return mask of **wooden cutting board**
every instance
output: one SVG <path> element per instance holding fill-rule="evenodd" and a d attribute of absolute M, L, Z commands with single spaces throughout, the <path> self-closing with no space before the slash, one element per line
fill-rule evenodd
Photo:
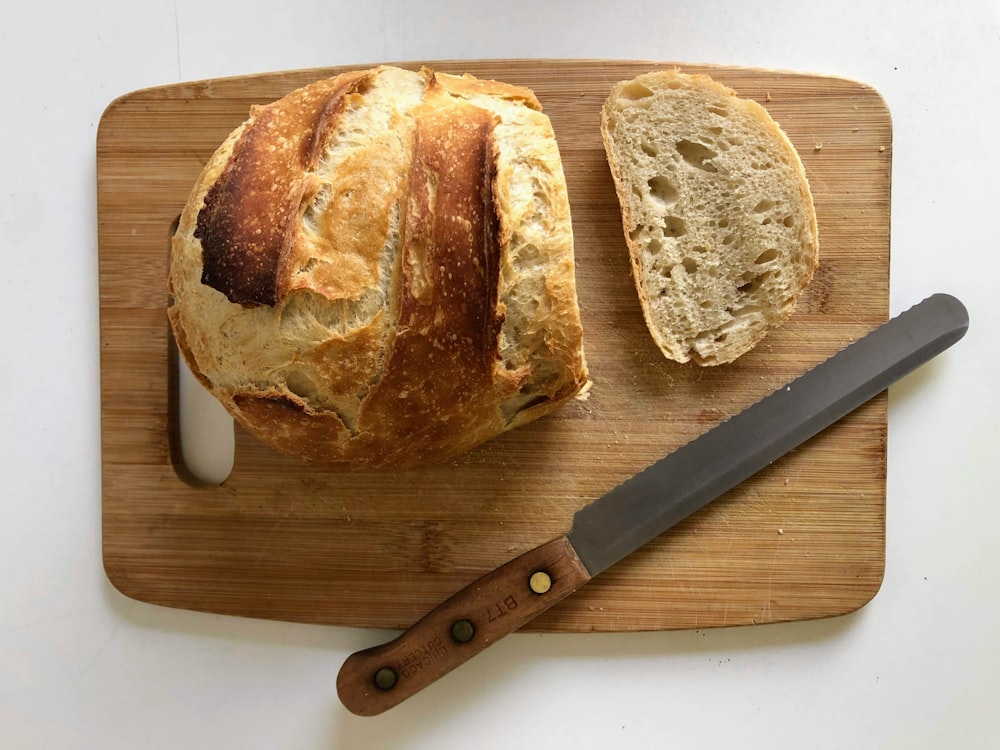
<path fill-rule="evenodd" d="M 159 604 L 235 615 L 356 626 L 403 627 L 482 573 L 569 528 L 573 512 L 658 458 L 784 384 L 888 318 L 888 290 L 891 123 L 883 98 L 866 85 L 842 79 L 745 68 L 680 65 L 684 70 L 706 72 L 765 106 L 782 125 L 802 156 L 813 189 L 820 227 L 821 266 L 790 321 L 735 364 L 705 370 L 664 360 L 647 333 L 633 288 L 617 205 L 599 134 L 599 108 L 612 83 L 668 63 L 506 60 L 436 63 L 439 70 L 501 79 L 533 88 L 553 122 L 564 160 L 576 240 L 578 290 L 593 388 L 589 396 L 444 465 L 408 473 L 339 474 L 280 455 L 237 430 L 235 470 L 220 487 L 185 482 L 177 442 L 176 356 L 165 315 L 169 234 L 203 163 L 252 106 L 342 69 L 309 70 L 166 86 L 127 94 L 111 103 L 102 117 L 97 140 L 102 393 L 103 543 L 105 569 L 112 583 L 128 597 Z M 848 613 L 867 602 L 881 586 L 885 556 L 886 399 L 883 395 L 613 568 L 531 625 L 543 631 L 609 631 L 696 628 L 805 619 Z"/>

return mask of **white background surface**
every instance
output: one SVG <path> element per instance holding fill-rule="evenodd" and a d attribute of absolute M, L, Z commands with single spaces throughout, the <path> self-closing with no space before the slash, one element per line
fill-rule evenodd
<path fill-rule="evenodd" d="M 589 2 L 376 2 L 69 2 L 6 2 L 0 29 L 0 320 L 5 321 L 0 396 L 0 748 L 459 748 L 561 747 L 1000 748 L 1000 503 L 993 481 L 1000 443 L 997 393 L 1000 253 L 997 240 L 1000 2 L 855 3 Z M 890 392 L 887 568 L 882 591 L 858 613 L 834 620 L 714 631 L 608 635 L 513 635 L 431 689 L 378 719 L 354 718 L 336 701 L 335 676 L 348 652 L 379 642 L 388 633 L 235 619 L 159 608 L 125 599 L 107 584 L 101 565 L 97 258 L 94 139 L 101 112 L 114 97 L 138 88 L 192 79 L 338 64 L 483 57 L 611 57 L 766 66 L 847 76 L 869 82 L 885 96 L 894 118 L 891 308 L 894 314 L 934 291 L 950 291 L 968 304 L 973 322 L 966 340 Z"/>

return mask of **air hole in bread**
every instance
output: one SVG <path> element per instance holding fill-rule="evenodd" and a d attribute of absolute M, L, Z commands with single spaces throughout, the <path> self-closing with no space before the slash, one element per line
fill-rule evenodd
<path fill-rule="evenodd" d="M 730 221 L 728 217 L 723 217 L 718 220 L 718 227 L 722 228 L 726 228 L 730 226 Z"/>
<path fill-rule="evenodd" d="M 723 245 L 730 245 L 734 242 L 736 238 L 736 234 L 729 234 L 724 237 L 723 241 Z"/>
<path fill-rule="evenodd" d="M 659 239 L 653 238 L 647 242 L 645 249 L 646 253 L 651 256 L 656 256 L 662 249 L 662 243 Z"/>
<path fill-rule="evenodd" d="M 629 232 L 629 236 L 631 240 L 635 241 L 643 234 L 645 230 L 645 225 L 639 224 L 633 229 Z"/>
<path fill-rule="evenodd" d="M 659 153 L 659 149 L 656 144 L 645 138 L 641 141 L 640 148 L 648 157 L 656 157 Z"/>
<path fill-rule="evenodd" d="M 786 215 L 782 220 L 782 224 L 786 227 L 790 228 L 795 225 L 795 221 L 793 215 Z"/>
<path fill-rule="evenodd" d="M 711 343 L 722 343 L 728 338 L 729 332 L 724 330 L 714 329 L 708 331 L 704 331 L 698 334 L 693 340 L 692 345 L 694 350 L 699 350 L 705 347 Z"/>
<path fill-rule="evenodd" d="M 682 265 L 685 270 L 689 275 L 693 275 L 697 272 L 698 268 L 697 263 L 694 259 L 689 257 L 685 257 L 682 261 Z"/>
<path fill-rule="evenodd" d="M 718 116 L 723 117 L 728 117 L 729 113 L 727 109 L 723 107 L 719 106 L 709 106 L 708 111 Z"/>
<path fill-rule="evenodd" d="M 676 143 L 675 148 L 685 162 L 693 167 L 707 172 L 714 173 L 718 171 L 716 167 L 709 160 L 717 156 L 716 152 L 702 144 L 683 139 Z"/>
<path fill-rule="evenodd" d="M 648 179 L 649 196 L 657 206 L 658 209 L 663 209 L 675 204 L 679 197 L 678 190 L 668 177 L 662 175 L 658 175 Z"/>
<path fill-rule="evenodd" d="M 687 228 L 686 224 L 682 218 L 675 216 L 665 216 L 664 231 L 664 236 L 671 237 L 679 237 L 685 235 L 687 232 Z"/>
<path fill-rule="evenodd" d="M 517 243 L 516 251 L 511 260 L 513 267 L 519 272 L 532 274 L 538 272 L 543 266 L 547 259 L 535 244 L 530 242 Z"/>
<path fill-rule="evenodd" d="M 722 134 L 723 132 L 723 128 L 719 127 L 711 127 L 708 131 L 717 136 Z"/>
<path fill-rule="evenodd" d="M 708 253 L 708 248 L 700 245 L 692 246 L 692 251 L 701 254 Z"/>
<path fill-rule="evenodd" d="M 768 199 L 764 199 L 759 201 L 753 209 L 754 212 L 759 213 L 763 213 L 768 211 L 772 209 L 775 205 L 774 201 Z"/>
<path fill-rule="evenodd" d="M 763 309 L 760 305 L 748 304 L 738 308 L 729 310 L 728 310 L 733 317 L 734 318 L 739 318 L 752 317 L 761 312 Z"/>
<path fill-rule="evenodd" d="M 638 82 L 633 81 L 624 87 L 621 91 L 622 98 L 632 101 L 641 100 L 653 96 L 652 90 Z"/>
<path fill-rule="evenodd" d="M 777 249 L 771 248 L 761 253 L 755 260 L 755 265 L 761 265 L 772 261 L 776 259 L 778 255 Z"/>
<path fill-rule="evenodd" d="M 752 275 L 752 272 L 747 272 L 743 274 L 743 278 L 746 279 L 745 283 L 737 287 L 737 291 L 742 294 L 750 295 L 756 292 L 761 286 L 770 273 L 766 271 L 760 274 Z"/>
<path fill-rule="evenodd" d="M 682 88 L 682 82 L 677 79 L 673 79 L 667 83 L 667 87 L 672 90 L 676 90 Z"/>

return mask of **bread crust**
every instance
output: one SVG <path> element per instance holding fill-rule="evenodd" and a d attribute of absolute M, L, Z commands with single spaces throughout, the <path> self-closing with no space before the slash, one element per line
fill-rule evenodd
<path fill-rule="evenodd" d="M 347 469 L 414 468 L 450 458 L 504 431 L 551 412 L 578 392 L 587 381 L 575 287 L 571 223 L 564 179 L 552 128 L 531 91 L 498 82 L 383 66 L 316 82 L 252 112 L 210 158 L 191 194 L 172 242 L 169 316 L 178 347 L 194 373 L 249 432 L 278 449 L 308 460 Z M 533 264 L 524 262 L 529 245 Z"/>
<path fill-rule="evenodd" d="M 818 234 L 816 216 L 806 174 L 794 146 L 762 106 L 705 75 L 661 69 L 615 85 L 602 110 L 601 130 L 620 206 L 634 280 L 649 332 L 666 358 L 708 366 L 729 363 L 743 355 L 792 315 L 798 297 L 808 284 L 818 264 Z"/>

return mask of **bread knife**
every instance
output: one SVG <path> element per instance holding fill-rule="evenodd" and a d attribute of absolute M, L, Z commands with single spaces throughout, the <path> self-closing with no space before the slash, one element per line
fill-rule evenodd
<path fill-rule="evenodd" d="M 961 302 L 948 294 L 936 294 L 907 310 L 775 392 L 643 470 L 575 514 L 570 531 L 498 567 L 455 594 L 391 642 L 350 655 L 336 678 L 338 693 L 346 708 L 359 715 L 377 715 L 405 700 L 506 635 L 538 616 L 623 558 L 835 422 L 962 338 L 968 327 L 968 312 Z"/>

